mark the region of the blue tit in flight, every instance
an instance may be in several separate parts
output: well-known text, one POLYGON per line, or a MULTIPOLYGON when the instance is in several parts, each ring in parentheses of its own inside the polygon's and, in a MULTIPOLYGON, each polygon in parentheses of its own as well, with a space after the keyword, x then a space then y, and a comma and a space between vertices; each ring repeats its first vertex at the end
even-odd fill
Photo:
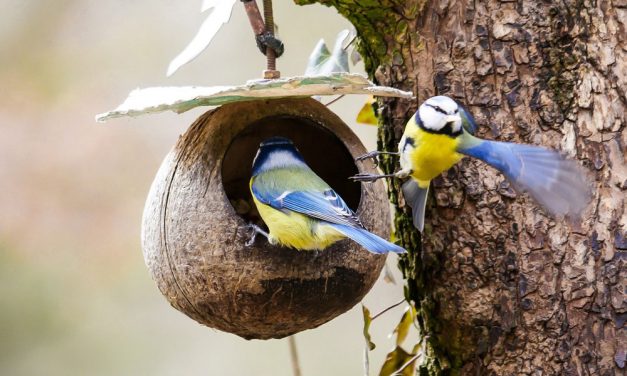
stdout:
POLYGON ((394 174, 384 175, 360 174, 350 178, 357 181, 372 181, 385 177, 410 178, 401 186, 406 201, 412 208, 414 226, 422 232, 424 227, 424 214, 430 181, 457 163, 465 156, 475 157, 500 171, 520 191, 527 192, 552 215, 573 217, 580 216, 592 197, 584 173, 574 161, 567 160, 555 151, 540 147, 479 139, 473 135, 476 129, 475 120, 465 108, 449 97, 443 96, 435 96, 426 100, 408 122, 399 144, 397 153, 371 152, 357 159, 375 158, 380 154, 395 154, 399 156, 401 169, 394 174))
POLYGON ((377 236, 366 230, 356 215, 333 189, 310 169, 292 142, 288 139, 281 137, 273 137, 261 143, 253 164, 250 188, 254 201, 259 213, 269 229, 267 233, 255 225, 251 225, 254 231, 247 245, 253 244, 256 234, 263 234, 271 244, 277 244, 294 248, 298 250, 321 250, 346 237, 350 238, 372 253, 382 254, 390 252, 403 253, 404 249, 377 236))

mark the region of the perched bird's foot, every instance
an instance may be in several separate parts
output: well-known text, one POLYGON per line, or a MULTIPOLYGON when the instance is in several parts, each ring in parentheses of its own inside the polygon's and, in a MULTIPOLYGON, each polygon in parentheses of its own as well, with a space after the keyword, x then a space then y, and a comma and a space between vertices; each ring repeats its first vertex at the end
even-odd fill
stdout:
POLYGON ((355 162, 363 161, 367 159, 373 159, 375 166, 378 166, 379 162, 379 158, 377 158, 381 155, 399 155, 399 153, 397 152, 372 151, 372 152, 367 153, 355 158, 355 162))
POLYGON ((268 239, 269 239, 269 234, 258 226, 252 223, 247 225, 247 228, 251 230, 252 231, 250 239, 245 243, 245 247, 249 247, 253 245, 258 234, 260 234, 264 236, 268 239))
POLYGON ((396 175, 394 174, 386 174, 380 175, 364 173, 360 173, 353 176, 349 177, 350 180, 357 182, 373 182, 380 179, 387 178, 396 177, 396 175))

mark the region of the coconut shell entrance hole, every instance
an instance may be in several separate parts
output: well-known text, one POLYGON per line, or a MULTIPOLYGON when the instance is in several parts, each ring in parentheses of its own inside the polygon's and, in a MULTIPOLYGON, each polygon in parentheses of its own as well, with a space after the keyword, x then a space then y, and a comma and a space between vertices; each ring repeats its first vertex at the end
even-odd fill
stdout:
POLYGON ((237 135, 227 150, 222 163, 222 177, 225 193, 239 215, 249 222, 263 224, 256 210, 249 188, 249 183, 252 172, 252 164, 260 143, 264 140, 273 136, 282 136, 292 140, 303 156, 307 164, 342 197, 352 210, 357 210, 361 195, 361 185, 348 180, 349 176, 356 174, 358 170, 348 149, 332 132, 307 118, 288 116, 272 116, 258 121, 250 125, 237 135))
POLYGON ((350 207, 356 209, 365 227, 379 235, 388 238, 390 225, 387 197, 382 183, 362 185, 348 181, 347 177, 357 172, 374 172, 372 164, 355 165, 353 158, 367 152, 356 135, 334 114, 319 102, 308 98, 264 100, 229 104, 203 114, 179 140, 162 164, 149 193, 144 213, 142 232, 142 246, 147 266, 161 291, 174 307, 200 323, 250 339, 280 338, 318 326, 345 312, 358 303, 374 284, 385 262, 385 257, 371 254, 350 240, 343 240, 321 252, 303 252, 270 245, 260 236, 251 248, 244 245, 251 234, 245 225, 257 220, 248 189, 252 162, 260 142, 268 137, 279 135, 292 139, 310 166, 342 196, 350 207))

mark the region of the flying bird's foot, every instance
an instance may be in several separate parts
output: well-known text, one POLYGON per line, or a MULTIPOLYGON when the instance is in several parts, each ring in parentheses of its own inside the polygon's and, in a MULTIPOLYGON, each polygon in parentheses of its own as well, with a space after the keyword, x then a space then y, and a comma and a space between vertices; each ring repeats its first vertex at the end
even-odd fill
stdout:
POLYGON ((413 171, 409 169, 402 169, 404 170, 400 170, 394 173, 394 177, 401 179, 407 178, 409 176, 413 173, 413 171))
POLYGON ((355 160, 356 162, 363 161, 367 159, 373 159, 375 164, 378 164, 378 157, 380 153, 379 151, 372 151, 355 158, 355 160))
POLYGON ((355 161, 363 161, 367 159, 373 159, 375 166, 378 166, 379 162, 379 156, 382 155, 399 155, 399 153, 397 152, 374 151, 373 151, 368 153, 367 153, 355 158, 355 161))
POLYGON ((258 234, 260 234, 264 236, 268 239, 269 239, 269 234, 258 226, 252 223, 247 225, 247 228, 252 231, 251 235, 248 241, 247 240, 244 246, 249 247, 253 245, 258 234))
POLYGON ((380 179, 394 177, 397 175, 393 174, 386 174, 380 175, 364 173, 360 173, 355 175, 348 178, 349 179, 356 182, 373 182, 380 179))

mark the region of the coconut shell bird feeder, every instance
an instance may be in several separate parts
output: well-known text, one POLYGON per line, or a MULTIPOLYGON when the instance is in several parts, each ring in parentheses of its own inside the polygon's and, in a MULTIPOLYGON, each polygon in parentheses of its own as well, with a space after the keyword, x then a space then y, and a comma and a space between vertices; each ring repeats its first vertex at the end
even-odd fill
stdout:
POLYGON ((283 78, 270 65, 265 79, 250 81, 242 86, 216 87, 163 87, 136 89, 117 109, 97 116, 99 121, 122 116, 134 116, 168 110, 180 113, 198 106, 214 107, 199 117, 179 139, 164 160, 149 191, 144 210, 141 237, 145 262, 161 292, 174 307, 199 323, 249 339, 281 338, 322 324, 345 312, 358 303, 374 284, 385 262, 385 256, 371 254, 351 240, 343 240, 322 251, 302 251, 270 245, 262 236, 251 246, 244 245, 251 235, 249 223, 263 224, 253 203, 249 188, 253 160, 260 142, 272 136, 285 136, 293 141, 311 168, 337 191, 357 214, 367 229, 385 238, 390 236, 389 206, 383 182, 363 185, 349 181, 348 177, 361 172, 375 172, 372 163, 355 164, 354 158, 367 152, 359 139, 341 119, 312 96, 348 94, 368 94, 379 96, 411 97, 411 93, 374 85, 361 75, 340 73, 326 75, 283 78))

